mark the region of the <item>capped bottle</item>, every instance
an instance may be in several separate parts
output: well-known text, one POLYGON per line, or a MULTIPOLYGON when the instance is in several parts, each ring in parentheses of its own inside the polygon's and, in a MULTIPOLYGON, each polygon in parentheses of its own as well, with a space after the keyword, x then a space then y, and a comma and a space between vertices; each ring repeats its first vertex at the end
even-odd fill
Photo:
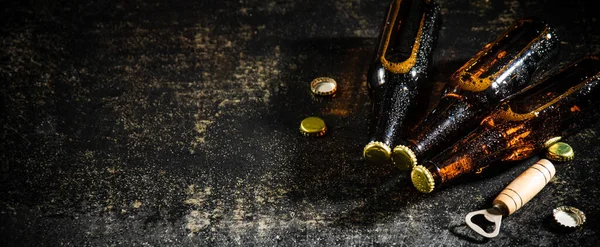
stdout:
POLYGON ((419 191, 426 193, 465 174, 478 173, 482 171, 491 164, 497 164, 501 161, 518 161, 529 157, 558 141, 561 136, 568 135, 581 128, 591 125, 600 119, 600 60, 594 56, 588 56, 572 64, 540 83, 528 87, 503 104, 495 111, 484 119, 479 127, 468 135, 435 157, 414 168, 411 174, 411 178, 414 185, 419 191))
POLYGON ((370 125, 369 143, 364 147, 363 156, 369 161, 375 163, 388 162, 390 158, 392 141, 401 126, 410 106, 418 93, 419 86, 426 78, 430 63, 432 50, 438 34, 439 26, 440 10, 433 0, 394 0, 390 3, 388 13, 379 38, 380 42, 375 58, 370 67, 367 77, 369 90, 372 102, 372 115, 370 125))
POLYGON ((399 138, 395 140, 396 145, 393 150, 392 159, 396 166, 404 170, 409 170, 417 164, 418 160, 441 151, 464 136, 477 127, 483 118, 492 112, 499 104, 527 86, 538 68, 546 64, 550 58, 556 55, 559 42, 553 30, 543 21, 536 19, 522 19, 512 25, 495 40, 487 45, 452 75, 449 82, 444 89, 440 102, 417 126, 406 138, 399 138))

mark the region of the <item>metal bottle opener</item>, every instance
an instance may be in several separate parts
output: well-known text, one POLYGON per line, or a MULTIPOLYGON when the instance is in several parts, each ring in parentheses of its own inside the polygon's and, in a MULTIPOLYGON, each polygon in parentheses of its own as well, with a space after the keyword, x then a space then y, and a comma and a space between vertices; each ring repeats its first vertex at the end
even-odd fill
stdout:
POLYGON ((475 211, 467 214, 465 220, 468 226, 476 232, 481 235, 488 238, 496 237, 499 233, 502 217, 510 215, 519 209, 543 189, 548 182, 552 179, 556 172, 555 168, 551 162, 545 159, 541 159, 511 182, 493 201, 493 208, 475 211), (494 230, 491 232, 486 232, 481 226, 474 223, 471 219, 477 215, 483 215, 485 219, 494 224, 494 230))

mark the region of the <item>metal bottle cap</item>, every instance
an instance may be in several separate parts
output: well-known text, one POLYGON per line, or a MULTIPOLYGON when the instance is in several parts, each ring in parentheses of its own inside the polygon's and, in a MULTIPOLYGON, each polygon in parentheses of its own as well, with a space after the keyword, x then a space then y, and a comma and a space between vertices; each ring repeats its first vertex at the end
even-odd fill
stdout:
POLYGON ((553 137, 547 140, 544 144, 544 148, 548 148, 554 144, 560 141, 563 138, 560 136, 555 136, 557 137, 553 137))
POLYGON ((547 158, 552 160, 561 162, 562 161, 568 161, 573 159, 574 157, 574 152, 571 146, 566 143, 562 142, 556 142, 556 143, 552 145, 547 149, 547 153, 546 154, 547 158))
POLYGON ((316 117, 309 117, 304 119, 301 123, 300 127, 300 131, 306 136, 312 136, 316 137, 321 136, 325 134, 327 130, 327 128, 324 121, 320 118, 316 117))
POLYGON ((435 186, 435 182, 433 176, 429 170, 423 166, 422 165, 418 165, 413 168, 413 169, 411 173, 411 179, 413 184, 417 190, 423 193, 428 193, 432 192, 435 186))
POLYGON ((381 164, 389 161, 391 156, 391 148, 387 145, 381 142, 376 141, 372 141, 366 145, 363 151, 363 155, 366 160, 372 163, 379 164, 381 164))
POLYGON ((417 160, 416 156, 412 150, 408 147, 403 145, 397 145, 393 150, 393 152, 391 158, 394 164, 400 169, 404 171, 408 171, 410 170, 417 165, 417 160))
POLYGON ((568 206, 561 206, 554 209, 553 212, 553 216, 556 223, 560 226, 569 229, 573 229, 581 226, 585 223, 586 219, 585 214, 580 210, 576 208, 568 206))
POLYGON ((318 95, 323 96, 333 95, 337 90, 337 84, 335 80, 331 78, 327 77, 319 77, 314 79, 311 83, 311 90, 314 94, 318 95))

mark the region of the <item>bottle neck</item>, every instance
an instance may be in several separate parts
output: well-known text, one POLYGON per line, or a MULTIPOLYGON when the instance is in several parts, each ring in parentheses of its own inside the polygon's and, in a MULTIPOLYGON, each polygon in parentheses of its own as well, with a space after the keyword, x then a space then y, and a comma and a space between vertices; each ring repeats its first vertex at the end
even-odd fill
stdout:
POLYGON ((530 157, 537 152, 544 148, 544 143, 555 136, 559 136, 565 131, 559 127, 569 118, 560 118, 560 115, 556 114, 559 108, 555 108, 553 111, 533 118, 520 121, 506 121, 498 122, 493 126, 481 126, 459 141, 432 159, 430 163, 435 165, 437 169, 440 184, 448 183, 465 174, 479 173, 492 164, 498 164, 498 161, 516 161, 525 159, 530 157), (558 116, 558 120, 548 121, 548 116, 558 116))
POLYGON ((492 161, 497 160, 504 155, 504 151, 508 144, 501 132, 496 130, 484 128, 477 128, 477 129, 451 147, 441 153, 427 163, 436 167, 439 184, 447 183, 465 174, 475 172, 485 167, 492 161))
POLYGON ((440 186, 443 182, 441 178, 440 170, 437 164, 431 161, 426 161, 423 166, 429 171, 433 178, 433 179, 435 186, 434 188, 436 188, 440 186))
POLYGON ((375 141, 380 142, 391 147, 394 138, 400 131, 409 108, 417 93, 417 89, 416 84, 409 78, 404 78, 404 75, 397 75, 395 78, 396 82, 384 86, 374 91, 372 112, 370 141, 375 141))
POLYGON ((440 102, 433 112, 426 117, 411 134, 407 141, 398 140, 399 143, 403 143, 412 149, 416 157, 425 157, 436 153, 453 143, 473 129, 477 127, 481 118, 483 118, 489 110, 475 102, 471 103, 468 99, 456 94, 450 93, 440 100, 440 102))
POLYGON ((452 86, 458 86, 463 90, 478 93, 478 99, 486 101, 490 104, 496 104, 525 87, 538 67, 546 62, 552 57, 556 55, 559 42, 553 30, 542 21, 534 19, 524 19, 517 22, 509 28, 494 41, 487 45, 476 55, 451 76, 452 86))

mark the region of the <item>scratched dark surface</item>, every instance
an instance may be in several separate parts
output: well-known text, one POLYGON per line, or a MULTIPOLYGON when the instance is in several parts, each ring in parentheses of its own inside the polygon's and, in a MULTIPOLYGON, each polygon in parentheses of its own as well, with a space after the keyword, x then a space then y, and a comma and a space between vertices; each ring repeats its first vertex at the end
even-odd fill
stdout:
MULTIPOLYGON (((437 246, 482 245, 591 246, 599 240, 600 157, 599 124, 566 139, 576 150, 575 160, 557 165, 557 177, 524 208, 504 220, 499 237, 487 241, 474 235, 464 225, 464 215, 471 211, 487 208, 500 190, 535 161, 536 157, 513 165, 502 172, 463 182, 428 195, 417 193, 407 176, 388 166, 367 166, 360 155, 366 141, 369 101, 365 86, 365 72, 377 42, 378 31, 389 1, 257 1, 131 1, 112 2, 32 1, 25 3, 4 3, 0 28, 1 132, 0 200, 0 245, 94 245, 323 245, 370 245, 437 246), (561 205, 572 205, 585 211, 589 220, 582 230, 567 234, 558 232, 549 225, 550 210, 561 205), (340 92, 334 99, 312 97, 307 84, 317 76, 329 76, 338 80, 340 92), (299 121, 310 115, 321 116, 329 125, 328 135, 317 139, 302 137, 298 131, 299 121)), ((600 23, 592 1, 441 1, 443 23, 433 62, 432 81, 439 84, 507 26, 519 17, 538 16, 556 28, 561 40, 561 53, 551 66, 558 67, 586 53, 600 53, 600 23)))

